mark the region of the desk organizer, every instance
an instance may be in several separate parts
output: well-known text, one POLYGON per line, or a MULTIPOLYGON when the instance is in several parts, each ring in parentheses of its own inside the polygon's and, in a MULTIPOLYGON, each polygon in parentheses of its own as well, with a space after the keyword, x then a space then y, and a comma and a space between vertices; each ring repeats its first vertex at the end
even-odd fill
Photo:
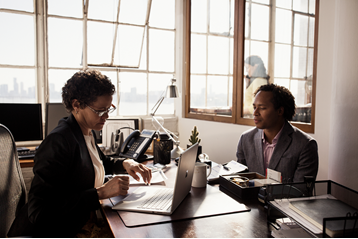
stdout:
POLYGON ((234 182, 231 178, 238 177, 238 176, 248 178, 249 180, 256 179, 262 179, 266 178, 262 175, 255 172, 251 172, 247 173, 241 173, 226 175, 220 175, 219 180, 220 185, 219 188, 224 192, 226 190, 238 197, 245 200, 246 199, 256 199, 258 198, 258 194, 261 187, 259 185, 258 187, 247 185, 249 186, 241 186, 234 182))

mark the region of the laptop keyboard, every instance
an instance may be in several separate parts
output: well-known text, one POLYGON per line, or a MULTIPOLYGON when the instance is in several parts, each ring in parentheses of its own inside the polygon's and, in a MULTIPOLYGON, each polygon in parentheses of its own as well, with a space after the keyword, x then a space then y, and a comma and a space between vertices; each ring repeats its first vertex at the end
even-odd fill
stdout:
POLYGON ((158 189, 155 194, 144 201, 138 208, 149 209, 164 210, 162 209, 168 210, 171 206, 172 205, 173 191, 171 188, 165 188, 163 189, 158 189))

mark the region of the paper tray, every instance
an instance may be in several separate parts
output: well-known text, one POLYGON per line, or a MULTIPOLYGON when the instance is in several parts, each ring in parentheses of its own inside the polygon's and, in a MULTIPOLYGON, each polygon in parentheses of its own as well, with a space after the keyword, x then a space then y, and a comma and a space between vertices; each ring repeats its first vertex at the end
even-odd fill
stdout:
POLYGON ((261 187, 242 187, 239 185, 235 183, 230 180, 231 177, 239 176, 246 177, 250 180, 255 179, 262 179, 266 178, 262 175, 258 173, 254 172, 250 172, 248 173, 240 173, 228 175, 222 175, 219 177, 220 189, 225 189, 221 191, 223 191, 227 190, 236 196, 242 199, 258 199, 258 194, 261 187))

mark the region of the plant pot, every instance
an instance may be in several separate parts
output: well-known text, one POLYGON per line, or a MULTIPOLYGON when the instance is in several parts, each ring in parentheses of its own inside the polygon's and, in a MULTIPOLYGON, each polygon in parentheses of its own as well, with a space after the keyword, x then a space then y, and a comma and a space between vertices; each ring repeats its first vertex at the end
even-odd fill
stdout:
MULTIPOLYGON (((196 161, 199 162, 200 162, 199 157, 198 157, 202 152, 202 146, 200 145, 198 145, 198 148, 196 161)), ((187 148, 191 147, 193 145, 189 144, 191 145, 187 144, 187 148)))

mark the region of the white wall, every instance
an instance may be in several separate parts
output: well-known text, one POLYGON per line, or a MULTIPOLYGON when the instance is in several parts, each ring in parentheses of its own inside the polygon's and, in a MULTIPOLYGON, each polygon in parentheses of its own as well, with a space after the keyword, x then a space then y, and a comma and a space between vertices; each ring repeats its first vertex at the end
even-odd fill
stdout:
MULTIPOLYGON (((355 25, 358 21, 357 14, 355 12, 358 8, 358 0, 321 0, 320 4, 317 75, 316 106, 316 114, 315 133, 311 135, 317 140, 320 160, 318 180, 331 179, 358 190, 357 182, 347 180, 348 173, 353 175, 357 169, 356 157, 358 148, 357 139, 357 127, 355 127, 354 120, 358 119, 357 110, 358 85, 356 81, 358 77, 358 66, 356 57, 358 57, 357 46, 358 40, 357 35, 358 31, 355 25), (339 2, 341 6, 337 8, 339 2)), ((184 118, 181 111, 177 113, 179 117, 179 134, 182 148, 186 147, 191 130, 196 125, 200 133, 199 135, 202 140, 203 151, 209 155, 211 160, 221 163, 231 160, 235 160, 236 147, 241 134, 252 127, 247 126, 188 119, 184 118)), ((184 94, 181 102, 176 102, 177 110, 184 105, 184 94)))

